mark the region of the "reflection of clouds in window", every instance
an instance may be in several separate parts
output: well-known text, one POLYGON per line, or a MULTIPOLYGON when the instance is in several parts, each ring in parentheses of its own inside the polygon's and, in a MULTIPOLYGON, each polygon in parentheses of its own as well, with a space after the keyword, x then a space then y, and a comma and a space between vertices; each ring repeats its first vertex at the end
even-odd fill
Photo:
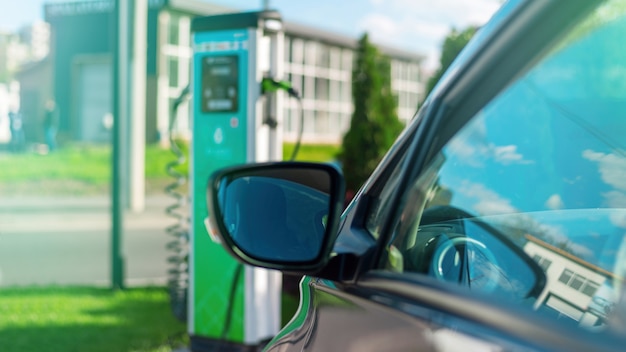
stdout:
POLYGON ((492 150, 495 161, 505 165, 512 164, 528 164, 533 163, 533 161, 525 160, 522 154, 518 153, 516 145, 498 146, 490 145, 490 150, 492 150))
POLYGON ((483 167, 486 160, 492 160, 500 164, 506 165, 515 164, 529 164, 534 162, 526 159, 518 150, 518 146, 512 144, 499 146, 492 143, 488 142, 487 129, 484 116, 481 114, 455 138, 449 144, 447 148, 448 154, 456 157, 462 163, 475 167, 483 167))
POLYGON ((469 198, 473 198, 478 201, 473 205, 473 209, 481 215, 493 215, 510 213, 514 213, 518 211, 513 205, 512 207, 510 200, 504 198, 494 191, 486 187, 482 184, 477 183, 473 183, 469 181, 464 181, 458 191, 469 198))
MULTIPOLYGON (((513 206, 510 201, 482 184, 471 182, 466 180, 462 182, 459 192, 471 200, 472 204, 471 208, 481 216, 500 215, 509 214, 504 216, 497 216, 490 218, 490 222, 512 228, 521 229, 534 236, 583 257, 593 257, 593 251, 582 245, 576 244, 570 241, 567 230, 561 226, 553 225, 549 225, 538 221, 531 215, 524 213, 520 213, 518 209, 513 206)), ((560 199, 559 195, 555 195, 560 199)))
POLYGON ((567 226, 542 223, 541 218, 537 219, 530 214, 521 213, 496 219, 494 222, 510 228, 521 229, 531 236, 538 238, 548 243, 586 260, 592 260, 595 256, 595 251, 584 245, 572 242, 570 235, 578 235, 576 227, 567 226), (570 233, 570 229, 575 232, 570 233))
POLYGON ((475 116, 470 125, 466 126, 460 133, 459 135, 451 140, 446 149, 449 155, 455 156, 459 161, 474 167, 482 167, 484 163, 484 159, 489 153, 489 148, 487 142, 487 133, 485 120, 483 114, 475 116))
POLYGON ((626 191, 626 159, 624 156, 623 152, 618 155, 612 153, 607 154, 590 150, 585 150, 582 154, 583 157, 588 160, 597 162, 599 165, 599 171, 604 182, 620 190, 626 191))
POLYGON ((553 195, 549 197, 545 204, 545 206, 549 209, 553 210, 557 210, 565 208, 565 206, 561 197, 559 194, 553 194, 553 195))
POLYGON ((611 213, 609 218, 610 218, 611 223, 617 227, 623 228, 626 229, 626 212, 622 211, 616 211, 611 213))
POLYGON ((626 159, 621 152, 619 156, 613 153, 607 154, 590 150, 584 150, 582 156, 586 159, 598 163, 599 172, 603 181, 607 184, 615 188, 616 189, 603 193, 603 196, 605 200, 606 206, 614 208, 626 208, 626 159))
POLYGON ((518 152, 518 147, 514 145, 497 146, 492 143, 488 144, 483 141, 479 142, 461 138, 457 138, 450 143, 447 149, 448 154, 455 156, 462 163, 467 164, 473 167, 483 167, 486 160, 492 160, 502 165, 521 164, 531 164, 535 162, 531 160, 526 160, 522 154, 518 152))
POLYGON ((517 220, 518 224, 517 226, 521 226, 532 235, 540 238, 547 242, 554 244, 563 243, 568 243, 569 239, 567 234, 567 230, 561 226, 555 225, 549 225, 542 223, 538 222, 530 216, 524 214, 520 214, 520 216, 517 220))
POLYGON ((587 260, 591 260, 588 258, 595 258, 595 252, 587 247, 586 246, 570 242, 568 242, 568 247, 570 252, 580 257, 581 258, 586 258, 587 260))
POLYGON ((626 194, 623 192, 617 191, 613 190, 615 191, 610 191, 602 194, 604 197, 608 206, 612 208, 626 208, 626 194))

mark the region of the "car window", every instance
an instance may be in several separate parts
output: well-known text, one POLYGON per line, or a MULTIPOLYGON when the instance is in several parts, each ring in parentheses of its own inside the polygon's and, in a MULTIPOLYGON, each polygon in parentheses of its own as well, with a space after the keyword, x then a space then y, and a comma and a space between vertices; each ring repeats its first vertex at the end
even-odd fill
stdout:
POLYGON ((423 274, 483 294, 497 295, 568 324, 601 329, 622 320, 617 314, 626 264, 626 105, 626 52, 623 48, 623 39, 626 35, 626 5, 623 0, 605 4, 574 28, 535 66, 503 91, 471 119, 443 148, 426 169, 410 186, 381 266, 395 271, 423 274))

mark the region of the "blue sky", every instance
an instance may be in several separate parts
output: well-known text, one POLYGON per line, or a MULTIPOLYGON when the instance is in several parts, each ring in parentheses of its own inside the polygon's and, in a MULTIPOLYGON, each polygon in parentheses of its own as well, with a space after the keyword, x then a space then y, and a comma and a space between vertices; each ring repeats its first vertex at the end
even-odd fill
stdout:
MULTIPOLYGON (((295 0, 269 0, 270 6, 280 11, 284 19, 356 37, 367 31, 375 42, 423 54, 428 57, 428 68, 437 67, 439 51, 443 39, 452 27, 460 29, 472 24, 481 25, 489 19, 502 2, 501 0, 361 0, 317 0, 313 1, 295 0)), ((5 5, 0 12, 0 29, 11 31, 37 20, 42 19, 44 2, 65 2, 58 0, 13 0, 10 6, 5 5)), ((261 9, 264 0, 206 0, 206 1, 243 10, 261 9)))

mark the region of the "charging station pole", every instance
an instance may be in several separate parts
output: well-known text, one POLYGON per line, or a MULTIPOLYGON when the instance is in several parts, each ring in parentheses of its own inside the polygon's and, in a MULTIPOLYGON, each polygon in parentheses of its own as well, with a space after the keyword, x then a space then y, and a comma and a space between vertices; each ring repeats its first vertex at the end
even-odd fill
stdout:
POLYGON ((280 310, 281 276, 278 272, 243 266, 230 257, 219 245, 212 242, 203 224, 207 215, 206 188, 208 178, 213 171, 230 165, 282 159, 282 121, 281 94, 262 95, 261 84, 264 77, 282 77, 283 37, 281 16, 276 11, 261 11, 210 16, 194 19, 191 26, 193 45, 192 86, 193 99, 191 167, 192 228, 190 242, 190 275, 188 325, 192 352, 211 351, 219 347, 231 351, 251 351, 262 341, 274 336, 280 328, 280 310))

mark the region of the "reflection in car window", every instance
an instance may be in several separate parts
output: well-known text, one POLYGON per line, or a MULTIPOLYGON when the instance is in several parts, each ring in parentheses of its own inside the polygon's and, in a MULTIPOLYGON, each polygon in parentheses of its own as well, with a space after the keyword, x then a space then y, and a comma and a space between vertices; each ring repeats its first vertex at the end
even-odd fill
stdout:
POLYGON ((536 311, 569 324, 600 329, 624 319, 619 312, 626 266, 626 79, 626 52, 623 48, 623 39, 626 35, 626 3, 621 0, 607 3, 569 33, 546 58, 487 105, 448 143, 407 193, 406 204, 387 252, 392 254, 385 261, 402 261, 402 265, 394 265, 394 270, 421 273, 477 291, 500 292, 502 297, 525 303, 536 311))

